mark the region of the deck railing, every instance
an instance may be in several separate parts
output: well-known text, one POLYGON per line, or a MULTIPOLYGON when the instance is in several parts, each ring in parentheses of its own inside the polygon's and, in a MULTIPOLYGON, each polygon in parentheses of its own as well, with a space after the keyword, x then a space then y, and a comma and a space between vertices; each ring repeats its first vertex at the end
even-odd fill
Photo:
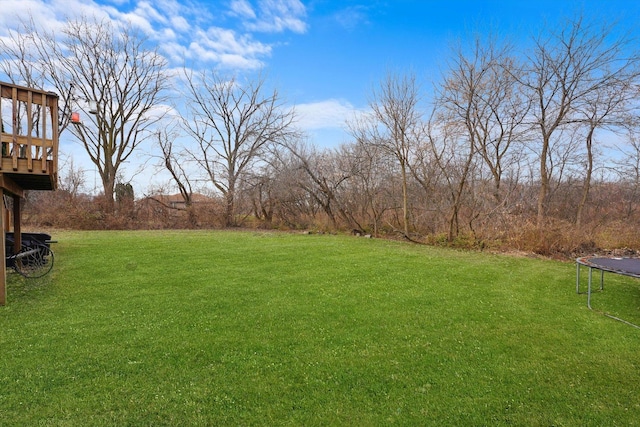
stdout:
POLYGON ((0 82, 1 155, 0 168, 0 173, 14 173, 54 175, 57 173, 58 133, 58 96, 54 93, 24 87, 7 83, 0 82))

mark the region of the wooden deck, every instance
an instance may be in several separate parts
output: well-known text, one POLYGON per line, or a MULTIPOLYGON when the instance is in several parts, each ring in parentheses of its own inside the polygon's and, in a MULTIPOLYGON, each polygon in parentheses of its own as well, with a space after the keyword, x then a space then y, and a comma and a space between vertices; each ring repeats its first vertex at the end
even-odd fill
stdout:
MULTIPOLYGON (((0 164, 0 176, 4 176, 4 180, 9 179, 19 186, 24 190, 55 190, 57 186, 57 178, 56 167, 54 159, 36 155, 30 157, 24 156, 22 157, 11 155, 1 157, 0 164)), ((25 145, 17 145, 15 152, 27 150, 25 145)), ((6 134, 2 134, 2 148, 12 145, 4 143, 6 134)), ((7 190, 13 190, 8 187, 7 190)))
POLYGON ((0 183, 6 191, 12 192, 17 189, 13 184, 24 190, 55 190, 57 185, 58 119, 58 96, 52 93, 0 82, 0 117, 2 121, 0 132, 1 149, 0 172, 0 183), (8 183, 9 187, 4 187, 4 182, 8 183))
MULTIPOLYGON (((21 248, 21 203, 25 190, 56 190, 57 183, 59 131, 58 96, 53 93, 31 88, 0 82, 0 187, 2 196, 7 195, 13 198, 13 224, 14 248, 21 248)), ((5 232, 9 230, 9 225, 5 219, 5 205, 3 202, 0 206, 0 255, 6 259, 5 232)), ((0 264, 0 306, 6 305, 6 264, 3 260, 0 264)))

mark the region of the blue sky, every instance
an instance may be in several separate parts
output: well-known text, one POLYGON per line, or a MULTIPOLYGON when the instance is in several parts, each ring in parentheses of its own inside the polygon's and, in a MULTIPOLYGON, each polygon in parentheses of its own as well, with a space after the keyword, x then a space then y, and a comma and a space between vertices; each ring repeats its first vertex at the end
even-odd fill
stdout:
POLYGON ((299 125, 308 132, 310 141, 320 146, 335 146, 350 139, 344 128, 344 121, 358 111, 366 109, 371 90, 389 70, 401 72, 411 70, 428 86, 437 81, 448 56, 450 43, 460 39, 467 40, 471 34, 493 32, 523 47, 547 23, 556 28, 563 19, 581 13, 588 19, 619 23, 622 28, 638 33, 637 27, 640 20, 640 0, 450 0, 446 1, 426 0, 138 0, 0 0, 0 37, 4 36, 6 29, 15 26, 16 18, 31 15, 42 25, 54 28, 67 18, 79 14, 94 15, 118 21, 129 20, 154 42, 174 67, 215 68, 228 73, 248 74, 263 70, 287 101, 296 107, 300 118, 299 125))

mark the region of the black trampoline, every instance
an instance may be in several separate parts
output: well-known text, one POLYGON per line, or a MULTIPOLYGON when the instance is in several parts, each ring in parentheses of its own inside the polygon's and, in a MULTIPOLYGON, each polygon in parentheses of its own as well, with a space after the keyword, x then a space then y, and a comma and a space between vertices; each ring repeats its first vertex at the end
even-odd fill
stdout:
MULTIPOLYGON (((587 306, 591 309, 592 276, 594 269, 600 271, 600 290, 604 290, 604 272, 608 272, 636 278, 640 278, 640 258, 616 257, 582 257, 576 259, 576 292, 580 294, 580 270, 582 265, 588 268, 587 306)), ((608 316, 629 324, 638 328, 638 326, 612 316, 608 316)))

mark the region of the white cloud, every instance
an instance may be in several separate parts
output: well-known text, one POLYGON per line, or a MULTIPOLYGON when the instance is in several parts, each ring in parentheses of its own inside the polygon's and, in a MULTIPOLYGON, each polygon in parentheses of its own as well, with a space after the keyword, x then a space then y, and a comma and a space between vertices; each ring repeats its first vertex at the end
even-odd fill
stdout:
MULTIPOLYGON (((251 18, 244 23, 247 29, 251 31, 262 32, 277 32, 292 31, 298 33, 306 33, 307 25, 304 19, 306 16, 306 7, 298 0, 258 0, 259 13, 251 17, 246 15, 246 18, 251 18)), ((249 7, 247 0, 238 0, 249 7)))
POLYGON ((265 58, 271 56, 272 44, 263 42, 254 36, 254 32, 276 32, 291 31, 300 33, 306 31, 306 8, 299 0, 233 0, 229 3, 218 2, 165 0, 105 0, 99 5, 96 0, 2 0, 2 12, 0 16, 0 37, 6 34, 6 29, 16 29, 19 19, 26 20, 32 17, 37 26, 44 31, 59 31, 67 19, 81 16, 111 19, 115 24, 128 22, 143 33, 172 62, 182 64, 189 60, 196 66, 210 68, 212 64, 227 68, 252 69, 263 67, 265 58), (228 16, 236 18, 235 22, 229 21, 228 16))
POLYGON ((131 23, 131 25, 143 31, 146 35, 150 37, 157 38, 157 32, 152 23, 143 15, 133 13, 122 15, 125 21, 131 23))
POLYGON ((308 103, 298 104, 295 108, 298 118, 297 124, 304 129, 312 130, 321 129, 343 129, 345 126, 345 121, 350 118, 358 111, 353 105, 346 101, 337 99, 329 99, 323 101, 308 103))
POLYGON ((235 31, 217 27, 212 27, 204 31, 198 31, 195 38, 198 42, 192 42, 190 46, 191 55, 192 59, 205 60, 219 62, 222 67, 249 69, 261 67, 263 64, 259 58, 267 56, 271 53, 271 46, 254 40, 250 37, 242 35, 238 36, 235 31))
POLYGON ((240 69, 258 69, 264 65, 262 61, 255 59, 248 58, 244 56, 236 54, 221 54, 219 57, 219 62, 229 68, 240 69))
POLYGON ((86 2, 82 2, 78 0, 2 0, 2 4, 0 16, 0 34, 5 33, 7 29, 16 29, 22 21, 26 22, 31 18, 39 29, 49 32, 54 32, 58 30, 62 27, 67 16, 78 16, 83 15, 101 18, 105 16, 104 8, 100 7, 91 1, 86 2))
POLYGON ((164 2, 160 4, 156 3, 156 7, 155 7, 147 1, 140 1, 132 14, 145 17, 150 21, 166 24, 167 23, 168 13, 172 11, 167 9, 172 9, 172 7, 166 7, 167 6, 171 6, 164 2), (160 13, 157 8, 160 5, 165 6, 163 9, 165 13, 160 13))
POLYGON ((190 31, 191 27, 191 26, 186 18, 182 16, 172 16, 171 19, 171 24, 174 29, 178 32, 185 32, 190 31))
POLYGON ((231 11, 231 15, 247 19, 255 19, 256 15, 250 3, 246 0, 232 0, 230 7, 231 11))
POLYGON ((163 43, 163 47, 162 49, 164 56, 168 59, 171 64, 178 65, 182 65, 187 58, 189 60, 188 47, 174 41, 167 41, 163 43))

